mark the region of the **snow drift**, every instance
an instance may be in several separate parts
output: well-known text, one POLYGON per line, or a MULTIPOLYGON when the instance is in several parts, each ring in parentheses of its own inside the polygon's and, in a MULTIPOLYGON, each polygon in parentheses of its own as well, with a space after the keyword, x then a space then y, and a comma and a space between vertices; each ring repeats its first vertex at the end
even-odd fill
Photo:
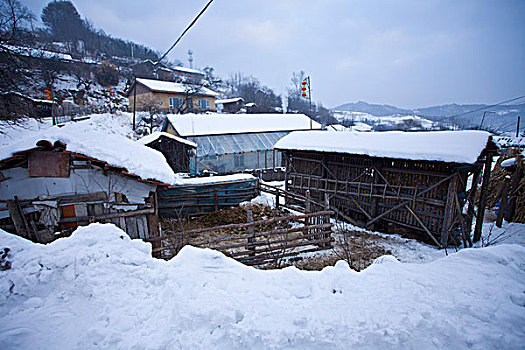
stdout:
POLYGON ((372 266, 360 273, 352 271, 342 262, 318 272, 303 272, 293 268, 270 271, 263 271, 244 266, 215 251, 186 247, 173 259, 167 262, 150 258, 150 244, 132 240, 121 230, 110 224, 94 224, 76 230, 70 238, 58 240, 48 245, 34 244, 0 230, 0 247, 10 247, 11 268, 0 272, 0 343, 3 349, 136 349, 215 348, 232 349, 377 348, 444 348, 509 349, 522 347, 525 336, 525 248, 517 245, 504 245, 482 249, 465 249, 456 254, 425 264, 404 264, 389 256, 379 258, 372 266))

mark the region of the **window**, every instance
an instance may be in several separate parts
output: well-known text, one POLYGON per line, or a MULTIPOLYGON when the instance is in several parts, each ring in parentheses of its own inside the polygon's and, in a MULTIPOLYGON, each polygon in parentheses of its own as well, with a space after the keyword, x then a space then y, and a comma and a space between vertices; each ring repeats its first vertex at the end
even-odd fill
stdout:
POLYGON ((182 108, 183 104, 183 99, 181 98, 174 97, 170 97, 169 100, 169 108, 172 110, 178 110, 182 108))
POLYGON ((209 100, 203 99, 199 99, 198 101, 199 109, 202 110, 209 110, 209 100))

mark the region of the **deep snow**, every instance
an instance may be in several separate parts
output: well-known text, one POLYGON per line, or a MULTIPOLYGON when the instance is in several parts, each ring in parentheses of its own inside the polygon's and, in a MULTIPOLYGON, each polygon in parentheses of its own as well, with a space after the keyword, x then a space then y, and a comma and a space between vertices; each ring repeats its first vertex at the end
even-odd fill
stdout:
POLYGON ((381 257, 370 267, 358 274, 342 262, 318 272, 305 272, 292 268, 264 271, 244 266, 215 251, 186 247, 173 259, 167 262, 151 258, 149 244, 130 239, 123 231, 110 224, 94 224, 79 229, 69 238, 59 240, 45 246, 31 243, 19 237, 0 231, 0 247, 11 248, 11 269, 0 272, 0 343, 3 349, 198 349, 203 348, 240 349, 291 349, 362 348, 427 349, 431 348, 522 349, 525 338, 525 248, 516 244, 477 249, 467 249, 432 262, 420 264, 401 263, 391 256, 381 257))

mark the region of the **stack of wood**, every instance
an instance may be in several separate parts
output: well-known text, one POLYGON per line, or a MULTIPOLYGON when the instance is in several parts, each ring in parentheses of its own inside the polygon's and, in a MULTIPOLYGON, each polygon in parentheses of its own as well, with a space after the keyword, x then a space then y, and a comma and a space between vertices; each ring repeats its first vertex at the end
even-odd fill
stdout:
POLYGON ((497 162, 491 176, 487 201, 488 207, 493 207, 499 204, 498 217, 496 222, 499 227, 504 219, 509 222, 514 222, 525 223, 525 162, 524 157, 520 150, 516 150, 515 152, 501 157, 497 162))

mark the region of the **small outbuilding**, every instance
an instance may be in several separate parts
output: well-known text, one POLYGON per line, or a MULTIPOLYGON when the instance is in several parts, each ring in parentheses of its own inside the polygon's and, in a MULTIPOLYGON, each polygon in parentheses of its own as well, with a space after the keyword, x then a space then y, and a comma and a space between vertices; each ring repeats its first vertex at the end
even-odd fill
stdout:
POLYGON ((246 111, 244 99, 240 97, 236 98, 234 98, 226 99, 216 100, 216 105, 218 106, 218 111, 220 111, 223 113, 237 113, 242 111, 242 110, 246 111), (222 105, 222 110, 219 109, 222 105))
POLYGON ((163 132, 155 132, 142 138, 136 142, 154 149, 162 153, 166 159, 166 160, 175 173, 190 173, 190 161, 197 146, 194 142, 181 138, 169 133, 163 132))
POLYGON ((479 240, 483 219, 488 182, 493 156, 497 149, 489 133, 480 131, 402 132, 376 132, 370 133, 348 132, 309 131, 305 132, 294 132, 284 137, 274 147, 282 152, 286 171, 285 184, 286 190, 304 195, 309 191, 311 197, 322 203, 327 199, 343 217, 354 224, 386 231, 401 232, 443 247, 450 243, 456 244, 459 239, 469 243, 472 221, 475 214, 477 224, 474 234, 474 241, 479 240), (481 185, 480 203, 476 214, 474 202, 480 181, 481 185))

